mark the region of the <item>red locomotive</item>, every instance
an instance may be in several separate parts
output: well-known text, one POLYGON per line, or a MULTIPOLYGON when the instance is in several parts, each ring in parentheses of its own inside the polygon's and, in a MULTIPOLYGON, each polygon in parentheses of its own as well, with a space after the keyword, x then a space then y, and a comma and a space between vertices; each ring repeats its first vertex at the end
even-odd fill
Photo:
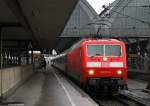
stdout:
POLYGON ((114 39, 98 39, 88 38, 80 41, 71 47, 66 53, 56 56, 52 61, 54 66, 55 66, 62 70, 67 74, 76 80, 82 85, 88 89, 89 90, 99 90, 106 89, 113 92, 114 91, 118 91, 119 89, 123 89, 127 87, 127 73, 126 54, 126 50, 124 42, 114 39))

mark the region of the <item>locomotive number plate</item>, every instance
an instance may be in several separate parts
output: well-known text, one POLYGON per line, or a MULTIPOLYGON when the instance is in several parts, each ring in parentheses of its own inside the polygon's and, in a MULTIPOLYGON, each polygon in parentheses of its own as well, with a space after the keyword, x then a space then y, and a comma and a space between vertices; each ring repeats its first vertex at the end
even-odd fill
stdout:
POLYGON ((102 62, 102 67, 109 67, 109 62, 102 62))
POLYGON ((111 74, 111 71, 100 71, 101 74, 111 74))

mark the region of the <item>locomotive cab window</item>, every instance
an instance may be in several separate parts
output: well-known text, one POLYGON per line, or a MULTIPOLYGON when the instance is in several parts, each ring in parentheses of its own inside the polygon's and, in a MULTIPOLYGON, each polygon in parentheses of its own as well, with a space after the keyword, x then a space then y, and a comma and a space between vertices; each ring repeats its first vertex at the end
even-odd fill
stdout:
POLYGON ((87 52, 89 57, 96 56, 103 56, 104 54, 104 45, 88 45, 87 48, 87 52))
POLYGON ((105 45, 105 56, 121 56, 121 49, 120 45, 105 45))
POLYGON ((119 45, 87 45, 87 54, 89 57, 102 56, 121 56, 121 46, 119 45))

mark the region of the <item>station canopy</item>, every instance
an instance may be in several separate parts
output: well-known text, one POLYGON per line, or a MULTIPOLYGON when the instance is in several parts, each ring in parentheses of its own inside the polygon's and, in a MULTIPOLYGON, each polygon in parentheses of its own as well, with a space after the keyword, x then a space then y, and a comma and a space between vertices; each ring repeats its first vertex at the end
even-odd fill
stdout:
POLYGON ((104 36, 110 36, 115 37, 113 36, 126 37, 150 37, 150 0, 115 0, 114 2, 107 7, 108 6, 104 6, 104 10, 100 15, 99 23, 103 23, 101 24, 100 25, 101 29, 99 33, 103 35, 104 36))
POLYGON ((63 30, 72 12, 78 1, 78 0, 29 0, 0 0, 0 20, 1 38, 6 42, 11 44, 9 45, 14 45, 17 43, 14 41, 24 41, 26 40, 31 41, 36 48, 43 48, 48 49, 52 48, 56 45, 57 37, 59 37, 63 30))

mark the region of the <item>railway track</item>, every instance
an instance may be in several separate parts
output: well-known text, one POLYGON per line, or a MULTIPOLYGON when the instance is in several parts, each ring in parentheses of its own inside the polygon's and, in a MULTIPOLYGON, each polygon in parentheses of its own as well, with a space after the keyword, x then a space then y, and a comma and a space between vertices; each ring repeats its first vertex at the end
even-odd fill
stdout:
POLYGON ((142 105, 134 101, 123 97, 117 96, 113 96, 111 97, 107 97, 101 98, 103 97, 98 98, 94 98, 94 99, 99 105, 100 106, 145 106, 143 105, 142 105))
POLYGON ((97 100, 97 102, 99 105, 100 106, 127 106, 121 103, 116 100, 112 99, 100 99, 102 100, 97 100))

